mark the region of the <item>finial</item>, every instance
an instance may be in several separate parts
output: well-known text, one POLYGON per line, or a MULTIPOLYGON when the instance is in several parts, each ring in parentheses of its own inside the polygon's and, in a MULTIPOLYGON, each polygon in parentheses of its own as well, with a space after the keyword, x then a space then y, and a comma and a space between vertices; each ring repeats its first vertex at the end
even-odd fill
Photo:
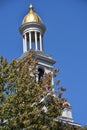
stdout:
POLYGON ((32 10, 34 9, 33 5, 31 4, 30 3, 29 9, 32 10))

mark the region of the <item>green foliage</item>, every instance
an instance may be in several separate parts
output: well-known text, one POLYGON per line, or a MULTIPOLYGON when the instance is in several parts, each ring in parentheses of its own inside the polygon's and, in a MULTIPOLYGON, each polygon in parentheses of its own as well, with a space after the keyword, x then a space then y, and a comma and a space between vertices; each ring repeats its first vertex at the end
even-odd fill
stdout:
POLYGON ((36 71, 37 59, 33 58, 34 53, 32 50, 27 56, 21 59, 13 60, 9 65, 8 62, 2 57, 0 57, 0 125, 0 130, 47 130, 77 130, 72 127, 68 125, 66 125, 61 122, 55 121, 56 117, 61 115, 61 111, 63 108, 62 104, 63 104, 64 99, 55 97, 53 91, 53 87, 51 84, 52 73, 46 74, 45 74, 44 78, 37 82, 36 79, 36 71), (42 100, 43 98, 43 102, 42 100))
POLYGON ((82 127, 84 128, 80 128, 80 130, 87 130, 87 126, 82 127))

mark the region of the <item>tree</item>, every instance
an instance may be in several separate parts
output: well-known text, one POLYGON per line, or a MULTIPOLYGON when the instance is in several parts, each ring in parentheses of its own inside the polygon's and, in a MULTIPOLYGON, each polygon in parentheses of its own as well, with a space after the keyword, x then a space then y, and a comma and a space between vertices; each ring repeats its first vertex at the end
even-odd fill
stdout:
POLYGON ((80 129, 81 130, 87 130, 87 126, 85 126, 80 129))
MULTIPOLYGON (((36 67, 38 62, 38 59, 34 58, 34 51, 30 51, 27 55, 28 56, 18 59, 14 59, 9 65, 6 59, 3 59, 3 57, 0 57, 0 129, 3 130, 50 130, 75 130, 77 129, 73 127, 63 123, 64 122, 59 122, 56 120, 57 116, 60 116, 63 108, 63 103, 65 99, 60 97, 58 98, 57 98, 54 96, 53 87, 51 83, 52 74, 51 73, 47 74, 46 73, 43 79, 42 77, 39 81, 35 80, 37 79, 36 67)), ((55 76, 55 72, 56 72, 55 70, 54 74, 55 76)), ((63 87, 62 88, 64 91, 63 87)))

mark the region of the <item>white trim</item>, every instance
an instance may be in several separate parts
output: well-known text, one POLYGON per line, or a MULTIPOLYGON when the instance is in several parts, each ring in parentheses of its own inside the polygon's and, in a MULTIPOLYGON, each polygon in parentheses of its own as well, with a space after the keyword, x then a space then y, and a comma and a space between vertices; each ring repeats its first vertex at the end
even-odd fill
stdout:
POLYGON ((38 65, 42 65, 50 68, 53 68, 53 66, 49 65, 39 62, 38 61, 38 65))

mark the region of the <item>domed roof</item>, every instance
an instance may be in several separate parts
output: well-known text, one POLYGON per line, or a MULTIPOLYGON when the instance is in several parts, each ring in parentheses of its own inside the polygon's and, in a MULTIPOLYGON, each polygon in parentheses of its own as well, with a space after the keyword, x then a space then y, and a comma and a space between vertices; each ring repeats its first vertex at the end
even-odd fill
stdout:
POLYGON ((32 5, 30 5, 29 9, 30 9, 29 13, 24 17, 22 24, 30 22, 33 22, 42 23, 42 21, 40 17, 34 12, 34 9, 32 5))

